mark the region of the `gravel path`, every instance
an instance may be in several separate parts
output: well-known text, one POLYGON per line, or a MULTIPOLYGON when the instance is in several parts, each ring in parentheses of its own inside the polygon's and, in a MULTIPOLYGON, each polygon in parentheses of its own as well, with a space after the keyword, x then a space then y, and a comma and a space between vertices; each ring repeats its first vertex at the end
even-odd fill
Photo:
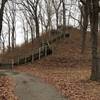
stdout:
POLYGON ((28 74, 24 73, 20 73, 14 72, 4 71, 3 73, 12 77, 13 77, 14 80, 16 84, 15 93, 17 97, 18 95, 19 100, 67 100, 67 98, 61 96, 58 91, 54 87, 50 85, 45 83, 38 78, 28 74))

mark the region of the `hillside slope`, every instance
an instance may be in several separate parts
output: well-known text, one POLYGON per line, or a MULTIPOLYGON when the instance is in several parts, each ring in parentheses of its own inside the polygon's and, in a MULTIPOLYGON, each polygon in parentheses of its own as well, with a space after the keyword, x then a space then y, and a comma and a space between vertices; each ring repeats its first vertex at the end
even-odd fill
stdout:
MULTIPOLYGON (((63 31, 59 30, 60 31, 55 30, 51 30, 51 32, 49 33, 43 33, 39 38, 35 38, 33 42, 31 41, 28 43, 24 43, 20 46, 16 46, 13 51, 9 51, 11 52, 7 51, 5 52, 0 54, 0 62, 5 62, 6 63, 11 62, 12 59, 16 61, 17 60, 20 58, 25 58, 31 56, 36 52, 38 52, 39 48, 43 49, 43 47, 44 49, 46 45, 49 45, 51 48, 50 44, 51 44, 57 40, 64 37, 63 31)), ((65 33, 65 37, 69 37, 69 34, 67 33, 65 33)))
POLYGON ((25 65, 21 66, 17 66, 16 65, 15 70, 32 74, 41 78, 45 81, 53 85, 64 95, 70 98, 68 99, 71 100, 99 100, 100 98, 100 84, 96 82, 89 80, 91 72, 91 58, 90 45, 90 41, 88 38, 85 53, 82 55, 80 52, 80 37, 81 35, 79 30, 73 29, 70 33, 70 38, 65 38, 64 40, 56 41, 57 42, 53 44, 53 54, 47 57, 35 62, 32 64, 25 65))

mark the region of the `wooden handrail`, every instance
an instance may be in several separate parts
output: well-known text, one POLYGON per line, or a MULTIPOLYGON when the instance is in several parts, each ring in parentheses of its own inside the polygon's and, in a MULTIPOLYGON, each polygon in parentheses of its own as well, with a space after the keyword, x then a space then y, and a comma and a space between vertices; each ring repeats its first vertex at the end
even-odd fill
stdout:
POLYGON ((53 42, 57 40, 65 37, 65 34, 63 34, 62 32, 52 38, 50 40, 48 40, 43 45, 37 49, 36 49, 31 54, 23 57, 21 56, 21 57, 18 56, 16 59, 13 59, 8 61, 9 63, 8 64, 11 64, 13 70, 13 66, 14 66, 14 64, 18 64, 19 65, 21 63, 21 60, 24 60, 23 63, 27 63, 27 61, 29 57, 31 60, 32 63, 33 63, 33 61, 35 60, 35 57, 38 58, 40 60, 42 55, 41 55, 43 53, 44 56, 47 56, 48 55, 48 48, 49 50, 52 50, 52 46, 51 45, 53 42), (30 57, 31 57, 31 58, 30 57))

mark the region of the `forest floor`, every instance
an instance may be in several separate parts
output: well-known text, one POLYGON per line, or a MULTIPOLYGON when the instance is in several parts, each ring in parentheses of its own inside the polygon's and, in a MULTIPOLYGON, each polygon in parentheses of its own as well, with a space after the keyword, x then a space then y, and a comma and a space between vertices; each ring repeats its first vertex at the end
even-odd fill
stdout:
MULTIPOLYGON (((66 100, 65 97, 62 97, 55 87, 54 87, 51 85, 45 83, 40 79, 31 75, 30 75, 26 73, 20 73, 12 71, 1 71, 2 73, 12 78, 15 84, 15 88, 14 92, 17 97, 18 100, 66 100)), ((9 98, 6 100, 10 100, 9 98)))
POLYGON ((90 80, 91 70, 91 53, 90 44, 90 40, 89 38, 86 42, 86 48, 84 54, 81 54, 80 51, 81 51, 80 46, 80 35, 77 30, 75 36, 73 31, 70 38, 68 40, 68 38, 64 40, 57 41, 54 45, 53 50, 54 50, 52 55, 48 57, 44 58, 39 61, 35 62, 32 64, 25 65, 21 66, 17 66, 15 69, 16 71, 23 72, 27 72, 33 75, 37 76, 41 78, 46 82, 53 85, 59 90, 61 94, 69 98, 69 100, 100 100, 100 83, 98 82, 92 81, 90 80))
POLYGON ((14 93, 15 88, 13 87, 15 87, 14 82, 12 78, 6 75, 0 70, 0 100, 17 100, 17 98, 14 93))
MULTIPOLYGON (((67 38, 64 40, 57 41, 57 42, 53 44, 53 54, 40 60, 35 62, 32 64, 23 65, 19 66, 15 66, 14 71, 27 73, 35 76, 43 80, 43 81, 56 87, 62 95, 68 97, 69 99, 70 100, 100 100, 100 83, 95 81, 91 81, 90 79, 91 71, 91 56, 90 41, 90 37, 88 37, 88 39, 86 42, 86 48, 84 54, 81 54, 80 51, 81 51, 80 44, 80 32, 74 30, 71 34, 70 38, 67 38)), ((9 98, 8 100, 10 100, 9 98)), ((14 100, 13 98, 12 100, 14 100)))

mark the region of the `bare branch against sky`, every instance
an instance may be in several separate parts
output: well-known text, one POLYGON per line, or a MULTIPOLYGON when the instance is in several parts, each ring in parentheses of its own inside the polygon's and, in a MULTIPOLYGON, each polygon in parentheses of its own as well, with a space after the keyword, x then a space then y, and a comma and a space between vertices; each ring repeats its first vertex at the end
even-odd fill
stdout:
MULTIPOLYGON (((31 28, 27 22, 26 18, 25 17, 29 18, 27 19, 31 18, 29 16, 32 14, 32 16, 35 14, 30 13, 31 10, 32 12, 32 8, 34 12, 34 10, 32 5, 34 5, 35 6, 32 0, 26 0, 20 1, 22 0, 16 0, 16 1, 14 0, 14 2, 16 5, 16 25, 15 29, 16 33, 16 43, 19 44, 20 44, 24 42, 24 32, 28 32, 28 36, 29 34, 28 38, 30 39, 32 34, 31 33, 30 28, 31 28), (25 30, 23 30, 23 25, 22 20, 24 19, 25 30), (27 6, 26 7, 25 9, 25 7, 21 5, 21 3, 27 6), (30 5, 25 4, 28 2, 30 5), (30 7, 30 9, 27 9, 27 7, 30 7), (24 16, 25 12, 26 14, 26 16, 24 16), (23 13, 24 11, 24 14, 23 13)), ((40 2, 38 8, 38 12, 37 10, 38 16, 40 18, 38 18, 40 29, 39 27, 40 31, 40 32, 44 31, 46 28, 49 20, 51 20, 51 25, 48 25, 52 28, 52 24, 53 25, 53 29, 56 25, 56 14, 54 8, 54 7, 51 3, 50 8, 50 9, 48 8, 49 9, 46 9, 45 1, 51 2, 49 1, 51 0, 40 0, 40 2), (49 11, 49 13, 47 13, 47 10, 50 10, 49 11), (40 10, 41 8, 41 12, 40 10), (51 19, 50 17, 51 15, 51 19)), ((69 10, 71 15, 70 16, 69 25, 73 25, 77 26, 79 25, 79 21, 80 13, 78 6, 78 2, 75 1, 77 0, 73 0, 72 5, 71 4, 71 0, 65 0, 66 16, 66 24, 68 23, 69 15, 69 10), (72 6, 71 8, 70 10, 70 6, 72 6)), ((58 16, 59 18, 58 17, 58 22, 57 22, 58 24, 62 23, 63 19, 62 21, 62 4, 58 7, 60 7, 58 16)), ((5 24, 6 13, 4 13, 3 31, 5 33, 9 32, 8 31, 8 27, 6 23, 5 24)), ((33 35, 35 34, 36 28, 35 30, 36 25, 34 26, 35 21, 33 18, 33 30, 34 34, 33 35)), ((10 18, 9 8, 7 3, 6 5, 7 13, 10 18)), ((12 6, 11 3, 11 1, 8 1, 10 5, 11 6, 12 6)), ((60 2, 58 1, 57 1, 58 3, 60 2)), ((49 7, 48 4, 47 6, 49 7)), ((54 1, 56 0, 52 0, 54 1)), ((50 22, 48 23, 50 24, 50 22)), ((11 18, 10 19, 11 21, 11 18)), ((11 23, 10 24, 11 26, 11 23)))

